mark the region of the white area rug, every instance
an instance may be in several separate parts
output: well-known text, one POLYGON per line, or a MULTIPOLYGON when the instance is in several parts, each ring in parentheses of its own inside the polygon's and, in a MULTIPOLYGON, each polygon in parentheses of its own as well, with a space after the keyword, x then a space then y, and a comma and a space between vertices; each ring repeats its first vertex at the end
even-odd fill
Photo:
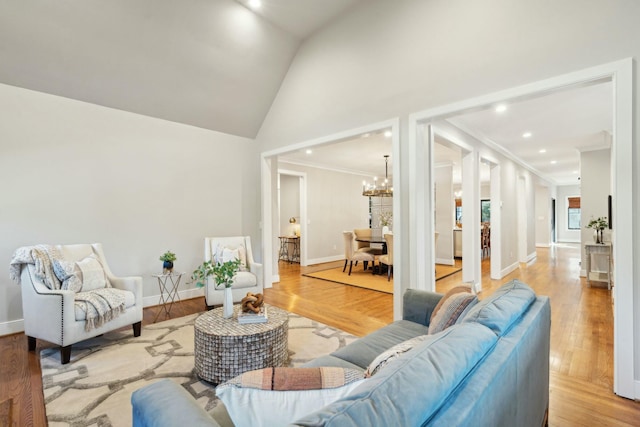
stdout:
MULTIPOLYGON (((47 418, 50 426, 132 426, 130 397, 133 391, 162 378, 170 378, 180 384, 210 413, 218 403, 212 384, 199 380, 193 371, 194 363, 194 322, 199 313, 143 327, 142 336, 134 338, 130 329, 122 332, 113 332, 72 346, 71 363, 61 366, 59 348, 41 350, 42 376, 47 418)), ((352 342, 356 337, 314 321, 294 314, 289 314, 289 339, 290 366, 298 366, 319 356, 330 353, 352 342)))

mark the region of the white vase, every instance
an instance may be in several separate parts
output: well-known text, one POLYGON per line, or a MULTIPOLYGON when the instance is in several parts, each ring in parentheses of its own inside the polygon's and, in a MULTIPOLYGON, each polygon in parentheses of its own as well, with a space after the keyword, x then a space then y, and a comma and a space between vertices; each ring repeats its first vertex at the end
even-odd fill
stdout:
POLYGON ((231 318, 233 315, 233 300, 232 289, 229 287, 225 287, 224 291, 223 312, 223 317, 226 318, 231 318))
POLYGON ((382 229, 382 236, 384 237, 385 234, 389 234, 389 227, 387 226, 383 226, 382 229))

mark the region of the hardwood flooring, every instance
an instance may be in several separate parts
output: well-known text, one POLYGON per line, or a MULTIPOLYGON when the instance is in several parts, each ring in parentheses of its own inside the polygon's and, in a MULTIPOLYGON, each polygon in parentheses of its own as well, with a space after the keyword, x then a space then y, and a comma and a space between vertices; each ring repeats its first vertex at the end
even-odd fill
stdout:
MULTIPOLYGON (((483 261, 482 298, 492 293, 504 282, 517 278, 530 285, 537 293, 550 296, 552 311, 550 397, 549 422, 550 426, 640 426, 640 403, 618 397, 612 392, 613 358, 613 331, 611 294, 606 288, 596 287, 588 288, 584 279, 579 278, 579 263, 580 253, 578 245, 559 245, 548 249, 537 249, 537 261, 530 266, 524 265, 500 281, 489 280, 489 260, 483 261)), ((342 261, 308 267, 280 262, 281 281, 265 291, 266 302, 360 336, 365 335, 392 321, 392 295, 301 276, 301 273, 342 265, 342 261)), ((24 333, 0 337, 0 426, 45 426, 46 422, 38 351, 48 344, 38 341, 37 353, 29 353, 24 333)), ((174 318, 205 310, 204 298, 197 298, 181 302, 173 307, 170 317, 174 318)), ((437 282, 437 291, 443 292, 461 282, 461 273, 457 273, 437 282)), ((152 323, 158 311, 158 306, 144 309, 143 326, 152 323)), ((158 321, 166 320, 164 314, 160 314, 158 321)))

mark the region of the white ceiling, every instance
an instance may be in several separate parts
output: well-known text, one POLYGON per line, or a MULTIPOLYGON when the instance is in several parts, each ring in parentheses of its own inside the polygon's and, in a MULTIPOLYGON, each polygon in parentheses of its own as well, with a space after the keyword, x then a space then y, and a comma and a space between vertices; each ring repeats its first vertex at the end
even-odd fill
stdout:
MULTIPOLYGON (((363 1, 361 0, 262 0, 262 6, 254 11, 278 27, 302 40, 308 37, 324 26, 347 9, 356 3, 363 1)), ((246 6, 249 0, 235 0, 246 6)))
POLYGON ((502 113, 496 113, 495 106, 482 110, 460 115, 448 121, 482 140, 490 140, 519 159, 547 180, 558 185, 578 184, 581 151, 609 148, 610 142, 608 136, 612 131, 613 109, 612 86, 610 82, 606 82, 583 87, 572 88, 517 102, 505 103, 507 109, 502 113), (524 132, 532 132, 529 138, 523 137, 524 132), (542 154, 539 150, 547 150, 542 154))
MULTIPOLYGON (((558 185, 571 185, 578 184, 580 165, 580 151, 609 148, 607 135, 612 132, 612 83, 607 82, 560 91, 528 99, 505 103, 507 110, 499 115, 492 106, 446 119, 475 137, 493 144, 500 150, 551 183, 558 185), (523 132, 532 132, 532 137, 523 138, 523 132), (545 149, 546 153, 540 153, 540 149, 545 149)), ((391 138, 384 138, 382 131, 377 134, 334 143, 314 148, 311 155, 302 150, 280 156, 281 161, 380 177, 384 175, 384 154, 392 154, 391 138)), ((453 183, 461 183, 461 150, 441 136, 436 134, 434 152, 434 163, 438 165, 453 164, 453 183)), ((489 181, 489 166, 480 166, 481 182, 489 181)))

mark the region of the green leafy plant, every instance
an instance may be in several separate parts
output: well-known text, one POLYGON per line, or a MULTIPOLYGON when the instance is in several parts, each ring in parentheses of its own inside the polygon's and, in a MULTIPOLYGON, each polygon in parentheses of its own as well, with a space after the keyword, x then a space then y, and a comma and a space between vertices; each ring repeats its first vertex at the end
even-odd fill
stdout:
POLYGON ((214 278, 216 288, 219 288, 222 284, 225 287, 231 287, 232 285, 233 279, 240 267, 240 260, 236 259, 237 260, 229 261, 222 263, 216 263, 212 261, 205 261, 193 271, 191 278, 191 282, 196 284, 197 287, 201 287, 205 286, 207 278, 211 276, 214 278))
POLYGON ((379 216, 380 225, 383 226, 390 226, 392 223, 393 214, 392 211, 382 211, 379 216))
POLYGON ((592 218, 588 224, 587 224, 586 228, 590 228, 599 230, 603 230, 608 227, 608 222, 607 217, 599 217, 595 219, 592 218))
POLYGON ((168 251, 161 255, 159 259, 166 262, 166 261, 171 262, 175 261, 177 259, 175 253, 171 252, 172 251, 168 251))

